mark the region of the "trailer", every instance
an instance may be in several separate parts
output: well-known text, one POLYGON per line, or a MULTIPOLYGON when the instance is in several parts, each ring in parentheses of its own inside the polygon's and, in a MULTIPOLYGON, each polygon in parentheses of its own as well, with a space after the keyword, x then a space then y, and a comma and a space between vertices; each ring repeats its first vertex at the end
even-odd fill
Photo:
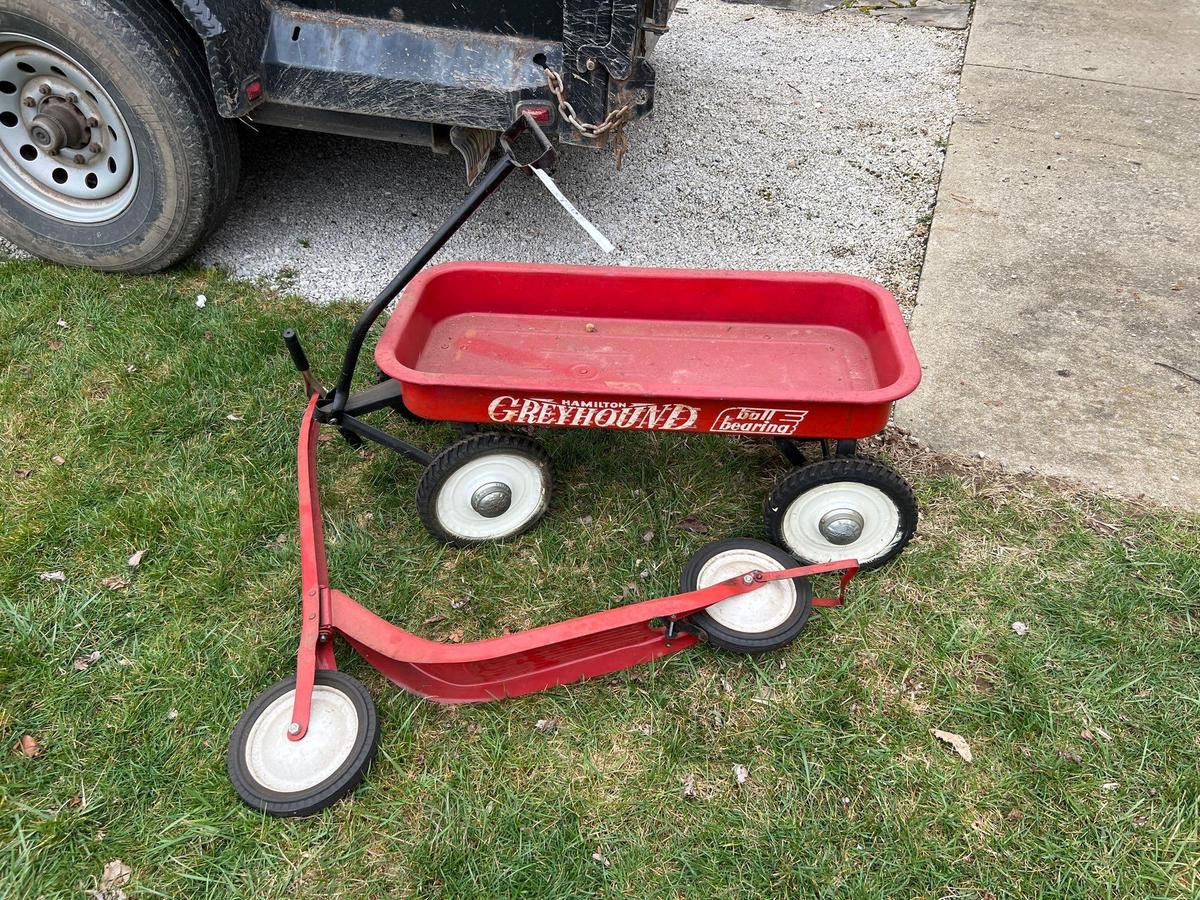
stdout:
POLYGON ((559 142, 622 152, 626 126, 653 108, 655 77, 647 56, 666 28, 675 0, 459 0, 453 3, 418 0, 402 5, 382 0, 0 0, 0 236, 36 256, 111 271, 150 272, 186 258, 223 219, 233 200, 240 169, 238 122, 294 128, 297 143, 313 130, 427 146, 436 153, 461 153, 468 181, 475 181, 495 147, 497 135, 524 112, 559 142))

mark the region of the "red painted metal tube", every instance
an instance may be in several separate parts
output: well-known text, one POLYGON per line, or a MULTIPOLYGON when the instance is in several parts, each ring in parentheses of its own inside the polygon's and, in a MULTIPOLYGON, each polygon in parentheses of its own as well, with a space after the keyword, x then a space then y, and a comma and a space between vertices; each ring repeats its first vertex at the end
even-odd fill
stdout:
POLYGON ((589 677, 595 677, 680 651, 698 641, 695 635, 650 623, 682 618, 728 598, 754 590, 771 581, 843 570, 839 597, 814 600, 814 605, 837 605, 858 566, 853 560, 792 568, 784 571, 747 573, 700 590, 640 602, 496 638, 461 644, 450 644, 426 640, 382 619, 342 592, 329 588, 320 506, 316 461, 318 424, 314 418, 315 399, 310 401, 301 430, 298 458, 299 462, 302 589, 302 627, 297 659, 297 687, 290 738, 299 740, 307 730, 315 670, 334 667, 329 635, 339 633, 374 666, 399 685, 416 694, 441 703, 480 702, 525 694, 589 677))

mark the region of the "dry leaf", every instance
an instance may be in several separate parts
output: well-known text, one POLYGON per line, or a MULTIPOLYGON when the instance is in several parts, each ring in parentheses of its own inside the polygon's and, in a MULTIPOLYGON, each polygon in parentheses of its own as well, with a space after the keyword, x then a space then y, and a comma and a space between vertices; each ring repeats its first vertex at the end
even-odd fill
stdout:
POLYGON ((456 609, 463 609, 469 602, 469 598, 459 598, 450 601, 451 608, 456 609))
POLYGON ((647 530, 642 534, 642 539, 645 543, 649 543, 653 541, 654 537, 654 530, 647 530))
POLYGON ((586 515, 576 519, 576 522, 582 525, 591 525, 594 521, 594 517, 590 515, 586 515))
POLYGON ((1011 630, 1019 636, 1025 636, 1029 630, 1029 625, 1019 621, 1014 621, 1011 625, 1011 630))
POLYGON ((62 466, 66 462, 65 458, 60 455, 56 455, 52 457, 52 462, 56 465, 62 466))
POLYGON ((738 764, 733 767, 733 773, 738 786, 744 785, 750 775, 747 766, 738 764))
POLYGON ((101 580, 101 585, 112 590, 123 590, 128 588, 130 583, 126 578, 116 575, 112 575, 101 580))
POLYGON ((464 631, 463 627, 456 627, 455 629, 451 630, 447 636, 447 640, 452 643, 461 643, 464 636, 464 631))
POLYGON ((64 341, 55 339, 48 342, 48 346, 50 350, 56 351, 62 349, 64 345, 64 341))
POLYGON ((1092 732, 1087 729, 1083 729, 1080 734, 1080 737, 1085 740, 1093 743, 1095 742, 1095 738, 1092 732))
POLYGON ((143 548, 142 550, 138 550, 129 557, 127 562, 129 567, 138 567, 141 563, 144 556, 147 551, 143 548))
POLYGON ((32 735, 24 734, 20 739, 12 748, 14 752, 17 752, 29 758, 40 756, 43 752, 43 748, 32 735))
POLYGON ((99 883, 99 889, 90 892, 94 900, 126 900, 127 896, 123 888, 131 880, 131 869, 119 859, 115 859, 105 864, 99 883))
POLYGON ((89 654, 76 657, 73 663, 74 671, 84 671, 99 660, 102 654, 100 650, 96 650, 89 654))
POLYGON ((177 709, 172 708, 168 711, 167 716, 168 720, 175 721, 173 720, 177 719, 179 714, 177 709))
POLYGON ((231 413, 226 416, 227 421, 238 422, 243 421, 244 417, 235 413, 231 413))
POLYGON ((683 784, 682 794, 685 799, 693 800, 697 798, 696 784, 694 775, 690 774, 685 777, 683 784))
POLYGON ((960 757, 965 761, 969 763, 973 761, 973 755, 970 747, 967 741, 958 734, 936 729, 931 729, 931 733, 939 740, 949 744, 960 757))
POLYGON ((693 516, 687 516, 679 521, 675 527, 680 530, 698 534, 704 534, 709 532, 709 527, 701 520, 697 517, 693 516))
POLYGON ((64 571, 59 570, 47 571, 39 573, 38 578, 44 582, 66 582, 67 578, 64 571))
POLYGON ((610 861, 602 854, 600 849, 599 848, 592 854, 592 858, 606 868, 610 866, 610 861))
POLYGON ((31 469, 26 468, 24 469, 17 469, 14 474, 19 479, 25 479, 29 477, 32 473, 31 469))
POLYGON ((557 730, 557 720, 550 718, 548 719, 539 719, 534 726, 537 731, 543 733, 555 733, 557 730))
POLYGON ((1115 790, 1119 787, 1119 782, 1109 782, 1101 784, 1101 790, 1108 792, 1115 790))

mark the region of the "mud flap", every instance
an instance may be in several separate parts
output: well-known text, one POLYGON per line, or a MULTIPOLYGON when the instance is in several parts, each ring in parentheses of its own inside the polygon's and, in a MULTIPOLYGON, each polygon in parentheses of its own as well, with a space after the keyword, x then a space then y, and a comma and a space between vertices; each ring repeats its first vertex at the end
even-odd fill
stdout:
POLYGON ((472 184, 483 170, 496 143, 498 133, 491 130, 469 127, 455 126, 450 129, 450 143, 462 156, 465 162, 467 183, 472 184))

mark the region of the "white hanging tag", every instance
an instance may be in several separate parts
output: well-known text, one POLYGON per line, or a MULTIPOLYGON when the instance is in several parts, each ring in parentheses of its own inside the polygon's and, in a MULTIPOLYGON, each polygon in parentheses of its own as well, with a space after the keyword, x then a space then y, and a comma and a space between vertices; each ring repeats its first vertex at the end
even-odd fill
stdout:
POLYGON ((552 195, 605 253, 613 252, 614 246, 567 198, 548 174, 540 168, 533 166, 532 170, 535 175, 552 195))

